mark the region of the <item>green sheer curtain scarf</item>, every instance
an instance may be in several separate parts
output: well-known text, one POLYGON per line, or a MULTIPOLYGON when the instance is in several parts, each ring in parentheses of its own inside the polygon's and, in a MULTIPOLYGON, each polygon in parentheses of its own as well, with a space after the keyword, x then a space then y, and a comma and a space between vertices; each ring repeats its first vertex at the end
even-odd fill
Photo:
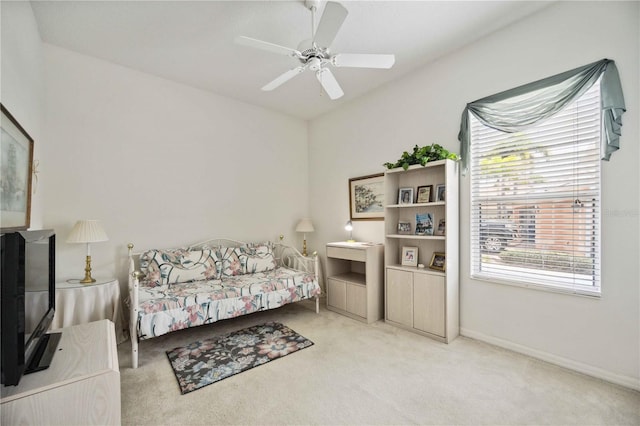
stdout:
POLYGON ((614 60, 604 59, 588 65, 474 101, 468 104, 462 114, 460 130, 458 138, 461 143, 462 170, 464 176, 468 169, 468 158, 470 145, 469 124, 469 113, 473 114, 476 118, 487 126, 498 130, 510 133, 521 131, 534 124, 550 117, 587 91, 601 77, 601 103, 603 118, 603 134, 601 152, 602 160, 609 160, 611 154, 618 149, 622 123, 622 114, 626 111, 618 72, 614 60))

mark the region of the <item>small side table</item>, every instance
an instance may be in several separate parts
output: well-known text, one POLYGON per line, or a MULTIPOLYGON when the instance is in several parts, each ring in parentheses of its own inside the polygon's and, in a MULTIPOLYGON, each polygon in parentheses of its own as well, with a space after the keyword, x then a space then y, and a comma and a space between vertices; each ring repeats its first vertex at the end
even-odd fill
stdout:
POLYGON ((84 324, 104 319, 109 319, 114 323, 117 343, 121 343, 127 339, 124 329, 124 325, 120 294, 119 280, 115 278, 97 278, 95 283, 83 284, 78 280, 71 280, 56 282, 56 309, 52 324, 52 329, 62 328, 80 324, 84 324))

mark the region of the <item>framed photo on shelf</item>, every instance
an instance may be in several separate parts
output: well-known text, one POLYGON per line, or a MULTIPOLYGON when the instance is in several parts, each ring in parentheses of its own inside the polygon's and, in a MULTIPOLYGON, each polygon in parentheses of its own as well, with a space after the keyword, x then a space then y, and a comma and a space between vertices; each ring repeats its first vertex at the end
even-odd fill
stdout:
POLYGON ((417 189, 417 194, 416 203, 429 203, 431 198, 431 193, 433 189, 433 185, 428 185, 424 186, 418 186, 417 189))
POLYGON ((435 232, 435 235, 443 236, 445 235, 446 221, 444 218, 439 220, 438 227, 435 232))
POLYGON ((441 252, 434 252, 431 260, 429 266, 430 269, 437 270, 444 272, 445 270, 446 258, 445 253, 441 252))
POLYGON ((446 195, 445 188, 445 184, 438 184, 436 188, 436 197, 435 201, 445 201, 446 195))
POLYGON ((384 220, 384 173, 377 174, 358 177, 349 179, 349 193, 350 215, 350 220, 384 220))
POLYGON ((418 262, 418 247, 402 247, 402 258, 401 262, 402 266, 417 266, 418 262))
POLYGON ((411 232, 411 223, 407 221, 399 221, 398 224, 397 230, 398 234, 410 234, 411 232))
POLYGON ((2 104, 0 104, 1 116, 0 125, 1 129, 0 156, 2 160, 0 167, 0 174, 2 185, 2 196, 0 196, 0 231, 15 231, 28 229, 30 225, 31 195, 32 189, 33 159, 34 141, 24 129, 2 104))
POLYGON ((399 188, 398 199, 398 204, 412 204, 413 202, 413 197, 414 189, 411 187, 405 187, 403 188, 399 188))
POLYGON ((423 235, 427 236, 429 235, 433 235, 434 232, 433 217, 431 213, 421 213, 416 215, 416 222, 415 235, 423 235))

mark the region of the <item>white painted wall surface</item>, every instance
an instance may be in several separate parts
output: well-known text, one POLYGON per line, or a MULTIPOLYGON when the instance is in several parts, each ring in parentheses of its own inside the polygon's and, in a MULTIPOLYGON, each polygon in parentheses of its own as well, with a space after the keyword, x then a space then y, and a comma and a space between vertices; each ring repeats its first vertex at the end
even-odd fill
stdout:
MULTIPOLYGON (((29 2, 13 2, 1 1, 0 5, 1 23, 0 27, 1 49, 1 60, 0 101, 34 140, 34 160, 42 159, 42 150, 47 141, 43 136, 44 105, 43 100, 44 92, 43 49, 34 15, 29 2)), ((35 193, 32 192, 31 211, 31 229, 41 229, 43 221, 43 193, 33 180, 35 193)), ((43 178, 42 168, 38 168, 41 172, 38 177, 43 178)))
POLYGON ((93 276, 126 276, 123 269, 127 243, 133 242, 138 250, 169 247, 220 237, 249 241, 274 240, 282 233, 293 243, 295 223, 307 213, 307 126, 306 122, 59 48, 45 44, 46 87, 46 133, 50 143, 44 157, 48 173, 43 183, 47 206, 44 217, 45 225, 56 229, 58 234, 57 276, 63 279, 83 276, 85 248, 83 244, 67 244, 65 240, 76 220, 85 218, 102 220, 110 241, 92 245, 93 276))
MULTIPOLYGON (((459 153, 458 133, 461 113, 467 102, 605 58, 615 59, 620 72, 628 112, 623 117, 622 149, 603 165, 603 200, 602 297, 598 300, 519 288, 471 280, 469 272, 469 177, 461 178, 461 326, 464 334, 514 349, 632 387, 640 388, 640 317, 639 268, 640 250, 639 101, 640 2, 561 2, 437 61, 397 82, 384 87, 310 123, 310 212, 317 226, 309 244, 322 248, 326 242, 346 239, 342 228, 349 215, 347 186, 348 178, 383 171, 382 162, 396 160, 404 150, 436 142, 459 153)), ((382 222, 354 222, 354 235, 358 240, 384 241, 382 222)))

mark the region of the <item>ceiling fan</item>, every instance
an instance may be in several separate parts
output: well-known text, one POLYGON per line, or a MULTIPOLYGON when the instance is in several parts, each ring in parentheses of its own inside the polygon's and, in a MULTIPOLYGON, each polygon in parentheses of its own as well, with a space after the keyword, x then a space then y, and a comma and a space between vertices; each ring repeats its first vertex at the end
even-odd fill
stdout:
POLYGON ((383 69, 388 69, 392 67, 396 57, 392 54, 331 54, 329 48, 342 25, 348 13, 347 9, 338 2, 328 1, 316 30, 315 27, 315 13, 320 2, 319 0, 305 0, 305 6, 312 12, 311 39, 302 41, 296 49, 290 48, 264 41, 239 35, 235 40, 238 44, 289 56, 298 60, 302 64, 287 71, 261 88, 265 91, 271 91, 308 69, 315 72, 316 76, 324 90, 332 100, 339 98, 345 94, 328 66, 337 67, 374 68, 383 69))

